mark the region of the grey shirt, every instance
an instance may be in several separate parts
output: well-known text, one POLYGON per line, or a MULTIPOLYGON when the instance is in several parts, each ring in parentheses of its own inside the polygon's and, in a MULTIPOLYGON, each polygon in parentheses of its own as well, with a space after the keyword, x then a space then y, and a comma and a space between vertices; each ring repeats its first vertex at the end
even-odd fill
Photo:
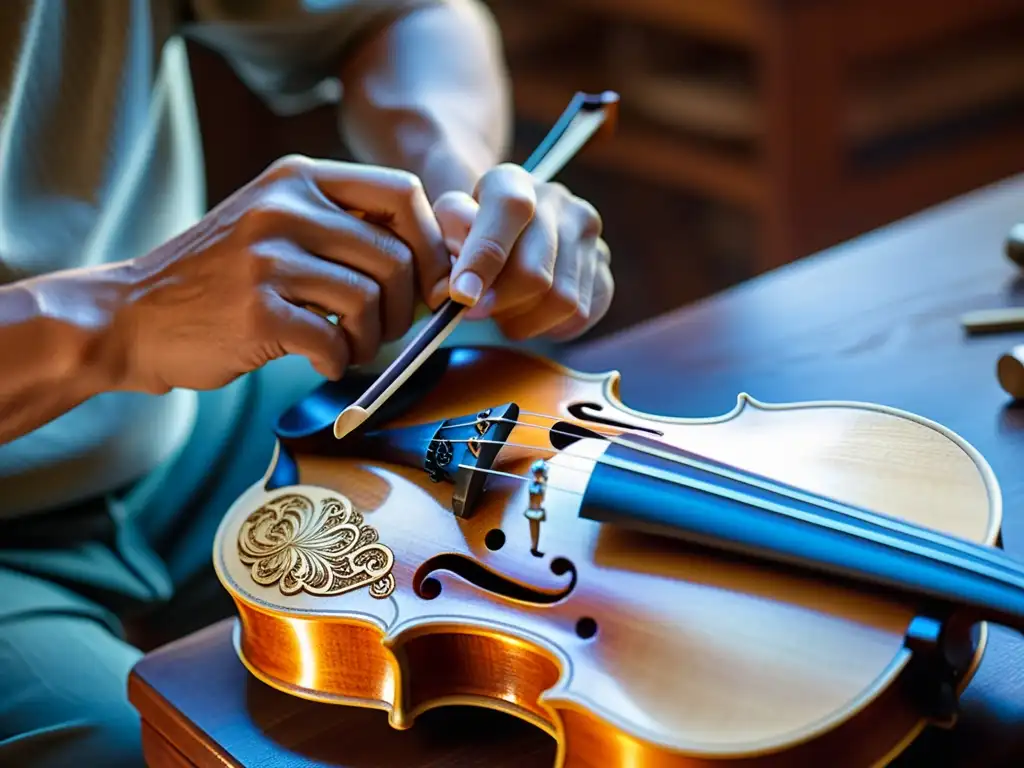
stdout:
MULTIPOLYGON (((278 111, 305 107, 333 77, 332 69, 346 48, 385 16, 424 0, 0 0, 0 283, 63 269, 117 261, 143 254, 195 223, 205 212, 203 160, 183 35, 193 37, 223 54, 244 82, 278 111)), ((111 392, 94 398, 30 434, 0 446, 0 516, 23 514, 64 504, 113 489, 137 479, 179 450, 191 432, 196 414, 196 392, 177 390, 163 396, 111 392)))

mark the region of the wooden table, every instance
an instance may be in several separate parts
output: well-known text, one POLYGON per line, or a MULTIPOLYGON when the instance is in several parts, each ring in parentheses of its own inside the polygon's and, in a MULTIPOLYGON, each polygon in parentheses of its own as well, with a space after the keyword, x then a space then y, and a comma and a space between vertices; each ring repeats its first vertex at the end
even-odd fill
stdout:
MULTIPOLYGON (((987 456, 1003 488, 1005 507, 1004 545, 1024 559, 1024 408, 1009 405, 994 376, 996 359, 1015 337, 965 338, 957 321, 961 312, 1024 300, 1024 280, 1003 254, 1003 239, 1013 224, 1024 217, 1024 176, 920 215, 630 331, 571 352, 565 362, 587 370, 621 369, 623 397, 632 407, 701 418, 729 410, 742 390, 764 401, 827 399, 870 400, 917 412, 959 432, 987 456)), ((509 717, 481 710, 437 710, 424 716, 410 732, 391 732, 382 713, 314 704, 283 695, 251 679, 233 655, 228 621, 148 655, 136 666, 130 684, 130 697, 143 714, 147 750, 152 766, 326 766, 351 768, 502 767, 532 768, 553 766, 554 746, 549 737, 509 717)), ((998 628, 966 697, 962 720, 952 732, 926 732, 900 761, 900 765, 981 766, 1024 764, 1024 643, 998 628)))

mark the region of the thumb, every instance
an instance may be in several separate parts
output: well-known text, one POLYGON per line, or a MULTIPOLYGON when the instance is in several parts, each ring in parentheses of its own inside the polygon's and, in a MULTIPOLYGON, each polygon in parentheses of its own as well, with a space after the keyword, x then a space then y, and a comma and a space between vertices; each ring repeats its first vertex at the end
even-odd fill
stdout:
POLYGON ((475 196, 479 203, 479 208, 461 248, 451 273, 451 297, 466 306, 474 306, 484 293, 496 280, 509 258, 519 236, 533 218, 537 202, 532 177, 521 167, 503 163, 485 174, 477 185, 475 196))
POLYGON ((479 209, 478 205, 472 197, 462 191, 451 191, 440 196, 432 207, 446 248, 450 254, 449 272, 445 274, 433 285, 425 299, 430 307, 436 307, 450 297, 450 270, 458 256, 470 231, 479 209))

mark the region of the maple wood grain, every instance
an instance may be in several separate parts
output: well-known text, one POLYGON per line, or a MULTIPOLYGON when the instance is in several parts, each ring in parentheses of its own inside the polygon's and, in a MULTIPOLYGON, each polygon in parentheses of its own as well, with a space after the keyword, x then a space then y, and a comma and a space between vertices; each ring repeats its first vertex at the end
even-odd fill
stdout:
MULTIPOLYGON (((1024 561, 1024 406, 1004 392, 997 378, 998 359, 1024 339, 1024 332, 969 337, 960 326, 960 315, 971 310, 1024 305, 1024 272, 1006 256, 1006 238, 1024 216, 1024 175, 962 197, 746 283, 690 307, 588 345, 566 359, 579 370, 622 370, 621 396, 627 405, 675 416, 700 417, 727 412, 741 391, 768 402, 826 399, 865 400, 911 411, 944 424, 975 446, 991 464, 1002 490, 1004 506, 1002 546, 1024 561)), ((928 732, 899 760, 899 766, 999 766, 1024 764, 1024 644, 1019 636, 996 627, 977 674, 963 697, 963 715, 954 730, 928 732)))
MULTIPOLYGON (((588 441, 554 452, 544 422, 521 415, 492 468, 519 477, 540 457, 549 463, 539 554, 533 552, 523 511, 529 507, 528 486, 494 477, 468 520, 450 514, 452 485, 434 482, 417 466, 367 468, 362 458, 330 455, 330 446, 290 443, 298 483, 271 491, 259 480, 230 506, 214 544, 216 572, 241 612, 239 651, 251 672, 274 687, 310 698, 387 709, 396 727, 413 727, 417 713, 441 703, 468 702, 516 713, 557 737, 567 756, 556 768, 720 766, 790 766, 795 761, 855 768, 901 750, 923 725, 911 701, 900 699, 914 677, 903 649, 907 627, 920 609, 765 564, 743 564, 580 518, 579 507, 593 461, 600 461, 608 442, 588 441), (340 526, 357 525, 373 537, 380 564, 371 577, 287 582, 278 547, 298 545, 332 561, 339 572, 358 575, 340 538, 280 538, 280 530, 320 531, 328 516, 340 526), (428 598, 418 590, 428 574, 439 586, 428 598), (582 637, 573 630, 585 616, 596 632, 582 637), (465 563, 475 563, 489 578, 462 569, 465 563), (875 700, 880 685, 897 695, 875 700), (501 533, 501 546, 487 546, 494 532, 501 533), (381 592, 351 587, 375 582, 381 592), (813 654, 803 646, 806 638, 816 638, 813 654)), ((743 471, 989 545, 996 542, 1001 514, 997 490, 970 447, 908 416, 864 406, 767 407, 748 401, 719 420, 669 420, 619 407, 614 375, 582 374, 506 348, 456 355, 444 375, 391 426, 430 424, 515 401, 521 414, 572 413, 574 403, 600 403, 601 417, 659 432, 659 442, 743 471)))

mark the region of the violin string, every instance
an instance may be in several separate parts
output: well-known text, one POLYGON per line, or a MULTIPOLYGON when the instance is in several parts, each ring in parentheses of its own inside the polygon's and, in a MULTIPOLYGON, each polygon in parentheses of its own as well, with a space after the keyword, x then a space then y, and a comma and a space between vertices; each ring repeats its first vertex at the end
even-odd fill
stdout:
MULTIPOLYGON (((539 447, 534 445, 495 440, 470 438, 466 439, 455 439, 441 438, 450 443, 463 443, 496 444, 505 447, 511 447, 535 450, 539 447)), ((582 461, 590 461, 586 457, 554 451, 558 456, 565 456, 582 461)), ((592 467, 576 467, 566 466, 566 468, 574 471, 585 472, 590 472, 592 467)), ((434 437, 431 442, 438 439, 434 437)), ((521 477, 528 478, 528 476, 524 475, 521 477)))
MULTIPOLYGON (((559 434, 575 437, 581 437, 579 435, 558 430, 538 424, 534 424, 518 419, 511 419, 504 417, 488 418, 484 419, 484 421, 500 423, 510 423, 516 426, 523 426, 546 430, 559 434)), ((447 425, 441 428, 446 430, 451 429, 475 426, 479 420, 475 419, 471 421, 447 425)), ((520 414, 532 415, 554 421, 567 421, 559 417, 526 411, 520 411, 520 414)), ((613 436, 619 433, 612 431, 602 431, 587 425, 587 429, 601 435, 609 435, 613 436)))
MULTIPOLYGON (((780 486, 765 478, 760 483, 747 476, 710 465, 646 446, 633 445, 627 441, 609 438, 609 442, 630 450, 653 455, 674 463, 702 470, 716 476, 728 478, 740 483, 754 486, 794 500, 823 507, 839 514, 844 514, 866 522, 873 522, 881 526, 902 532, 908 535, 925 538, 936 544, 945 543, 942 537, 933 534, 929 531, 904 523, 893 518, 879 515, 835 500, 803 494, 798 491, 780 486)), ((520 426, 541 429, 553 434, 585 440, 585 436, 551 427, 510 419, 492 419, 520 426)), ((563 421, 558 417, 525 411, 520 411, 552 420, 563 421)))
MULTIPOLYGON (((789 518, 811 523, 912 554, 929 557, 928 551, 908 542, 837 520, 833 520, 818 513, 793 510, 778 504, 739 493, 732 500, 789 518)), ((595 461, 647 476, 652 476, 665 481, 721 497, 729 498, 730 493, 724 489, 661 471, 612 458, 605 457, 595 461)), ((975 572, 982 571, 997 580, 1004 580, 1019 589, 1024 589, 1024 580, 1017 578, 1020 574, 1003 561, 994 562, 995 569, 975 564, 954 554, 939 555, 952 565, 958 565, 966 570, 975 572), (1007 573, 1000 572, 1004 567, 1007 573)), ((533 480, 529 475, 521 475, 460 464, 459 468, 504 476, 523 481, 533 480)), ((585 493, 551 485, 547 485, 557 490, 577 495, 585 495, 585 493)))
MULTIPOLYGON (((607 437, 608 441, 630 450, 655 456, 674 463, 701 470, 715 476, 728 478, 746 485, 760 488, 792 500, 823 508, 895 532, 899 532, 911 538, 928 542, 936 546, 970 551, 976 558, 1024 579, 1024 567, 1000 557, 985 547, 948 537, 893 518, 857 508, 835 500, 804 494, 796 490, 777 485, 766 478, 756 480, 745 475, 647 446, 635 445, 615 437, 607 437)), ((545 430, 550 433, 581 439, 593 439, 578 434, 515 419, 497 418, 486 420, 545 430)), ((712 486, 699 489, 671 474, 672 482, 728 498, 729 492, 712 486)), ((836 520, 835 525, 849 529, 863 539, 872 532, 836 520)), ((806 521, 834 528, 827 516, 812 513, 806 521)), ((521 410, 523 413, 554 421, 566 421, 560 417, 521 410)), ((890 539, 889 546, 906 551, 900 539, 890 539)), ((635 464, 630 470, 642 474, 649 473, 649 469, 635 464)), ((780 506, 775 512, 794 518, 793 513, 780 506)), ((599 463, 612 464, 603 457, 595 460, 599 463)), ((759 503, 752 506, 771 511, 759 503)), ((477 420, 465 425, 475 425, 477 420)))
MULTIPOLYGON (((639 474, 648 476, 735 501, 792 519, 796 519, 842 532, 857 538, 873 541, 891 548, 933 559, 934 555, 914 542, 893 537, 883 532, 876 532, 813 512, 800 511, 763 499, 740 492, 732 491, 707 483, 613 457, 602 457, 599 462, 639 474)), ((987 550, 981 549, 979 558, 994 566, 994 570, 963 559, 966 548, 955 542, 961 553, 951 546, 952 552, 938 553, 939 558, 970 571, 985 570, 992 578, 1009 580, 1019 589, 1024 589, 1024 570, 1017 564, 1004 558, 991 557, 987 550)), ((940 540, 937 544, 942 545, 948 543, 940 540)))
MULTIPOLYGON (((531 476, 491 469, 471 466, 472 465, 459 464, 457 468, 494 475, 495 475, 526 482, 534 480, 531 476)), ((545 483, 545 488, 556 490, 573 495, 582 496, 584 492, 577 489, 571 489, 548 483, 545 483)))
MULTIPOLYGON (((589 438, 589 436, 557 429, 553 427, 537 424, 533 424, 522 420, 501 417, 492 419, 486 419, 486 421, 501 423, 507 423, 517 426, 543 430, 548 433, 578 439, 589 438)), ((478 423, 475 421, 469 423, 449 425, 440 429, 450 429, 458 427, 464 427, 473 426, 478 423)), ((597 430, 591 430, 606 437, 613 438, 614 434, 598 432, 597 430)), ((434 437, 431 441, 444 439, 450 442, 460 442, 446 438, 440 438, 434 437)), ((557 421, 565 421, 562 419, 554 419, 557 421)), ((585 427, 587 430, 591 427, 585 427)))

